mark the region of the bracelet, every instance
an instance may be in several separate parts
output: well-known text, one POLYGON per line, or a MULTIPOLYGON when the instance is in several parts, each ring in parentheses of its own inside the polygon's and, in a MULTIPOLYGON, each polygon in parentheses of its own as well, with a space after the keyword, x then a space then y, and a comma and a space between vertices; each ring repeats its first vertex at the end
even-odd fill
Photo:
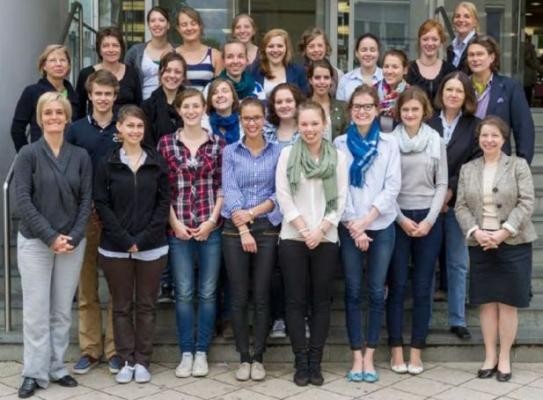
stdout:
POLYGON ((217 225, 217 220, 212 216, 211 215, 208 219, 208 221, 212 223, 213 225, 217 225))
POLYGON ((239 235, 241 236, 247 233, 250 233, 250 230, 249 229, 245 229, 241 231, 239 231, 239 235))

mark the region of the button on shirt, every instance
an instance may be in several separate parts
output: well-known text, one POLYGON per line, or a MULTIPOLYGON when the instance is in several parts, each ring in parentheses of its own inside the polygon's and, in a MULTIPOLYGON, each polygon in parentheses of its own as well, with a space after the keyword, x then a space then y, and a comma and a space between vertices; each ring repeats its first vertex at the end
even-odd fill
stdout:
POLYGON ((473 37, 476 33, 473 29, 462 41, 459 41, 457 37, 454 38, 451 44, 452 44, 453 52, 454 53, 453 64, 457 68, 459 64, 463 53, 465 51, 468 44, 473 37))
POLYGON ((448 123, 444 113, 442 110, 440 113, 440 117, 442 122, 443 130, 443 138, 446 145, 448 145, 449 142, 452 137, 454 130, 455 130, 461 116, 462 116, 462 112, 459 112, 458 114, 453 120, 450 124, 448 123))
MULTIPOLYGON (((356 68, 341 77, 336 94, 336 99, 348 102, 352 94, 356 88, 364 83, 364 82, 360 68, 356 68)), ((382 69, 377 66, 372 77, 372 86, 376 84, 382 80, 383 76, 382 69)))
POLYGON ((242 140, 225 147, 223 155, 223 167, 222 167, 224 203, 221 214, 225 218, 231 218, 234 211, 242 209, 246 210, 254 207, 269 199, 274 203, 274 209, 265 216, 275 227, 281 223, 282 216, 276 203, 275 190, 275 170, 281 149, 280 145, 266 141, 266 145, 258 155, 253 156, 242 140))

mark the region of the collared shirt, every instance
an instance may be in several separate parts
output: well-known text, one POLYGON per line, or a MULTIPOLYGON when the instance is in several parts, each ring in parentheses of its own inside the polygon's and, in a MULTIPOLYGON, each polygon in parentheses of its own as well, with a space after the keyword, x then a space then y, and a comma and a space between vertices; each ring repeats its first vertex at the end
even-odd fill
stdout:
POLYGON ((442 109, 439 115, 441 119, 443 128, 443 140, 447 146, 449 142, 452 137, 452 135, 462 115, 462 112, 460 111, 450 124, 447 121, 445 114, 442 109))
POLYGON ((282 219, 275 197, 275 171, 280 152, 282 147, 276 143, 272 143, 266 140, 265 146, 258 155, 254 156, 246 146, 243 140, 225 146, 223 154, 222 179, 223 185, 224 203, 221 214, 225 218, 231 218, 234 211, 242 209, 249 209, 258 205, 269 199, 274 203, 274 209, 264 216, 275 226, 279 225, 282 219))
POLYGON ((475 116, 482 119, 487 115, 487 111, 490 99, 490 93, 493 79, 493 75, 491 75, 486 87, 483 92, 479 95, 476 90, 477 104, 477 109, 475 113, 475 116))
POLYGON ((454 38, 451 44, 452 44, 453 52, 454 53, 453 64, 456 68, 459 65, 462 55, 470 41, 476 33, 476 32, 477 31, 473 30, 461 41, 459 41, 457 37, 454 38))
MULTIPOLYGON (((352 94, 356 88, 364 83, 363 77, 360 68, 356 68, 341 77, 336 94, 336 99, 348 102, 352 94)), ((372 76, 372 80, 371 84, 372 86, 376 84, 383 79, 382 69, 377 66, 374 73, 372 76)))
POLYGON ((158 144, 158 150, 165 160, 169 170, 168 174, 171 192, 171 204, 179 220, 188 227, 195 228, 209 219, 215 206, 217 198, 223 196, 221 185, 222 151, 225 145, 224 140, 215 135, 210 134, 207 141, 198 148, 195 157, 191 156, 190 149, 178 140, 178 131, 162 137, 158 144))
MULTIPOLYGON (((368 230, 379 230, 384 229, 394 222, 397 216, 396 205, 396 200, 401 188, 401 160, 399 147, 395 138, 389 134, 381 133, 377 148, 378 153, 372 164, 365 173, 363 188, 350 185, 346 203, 345 211, 342 217, 342 221, 349 221, 360 218, 368 214, 373 206, 379 211, 379 217, 368 226, 368 230)), ((345 153, 349 170, 353 160, 353 156, 347 145, 347 135, 341 135, 335 139, 334 144, 341 152, 345 153)))
POLYGON ((278 127, 273 125, 268 122, 266 122, 263 129, 263 133, 265 138, 268 142, 279 144, 282 148, 292 144, 299 138, 299 133, 297 132, 294 133, 290 140, 286 141, 280 141, 277 136, 277 131, 278 127))

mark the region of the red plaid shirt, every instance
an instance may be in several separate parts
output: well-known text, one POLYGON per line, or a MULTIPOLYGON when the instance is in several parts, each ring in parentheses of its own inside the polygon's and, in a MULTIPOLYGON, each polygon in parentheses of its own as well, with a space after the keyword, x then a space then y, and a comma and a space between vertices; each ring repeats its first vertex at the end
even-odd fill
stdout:
POLYGON ((177 132, 163 136, 159 141, 158 150, 166 161, 169 169, 169 180, 171 192, 171 204, 179 220, 188 227, 195 228, 205 221, 209 219, 215 206, 217 198, 223 196, 221 186, 222 151, 225 144, 224 140, 215 135, 210 135, 208 140, 197 149, 195 158, 191 157, 190 151, 182 142, 177 139, 177 132))

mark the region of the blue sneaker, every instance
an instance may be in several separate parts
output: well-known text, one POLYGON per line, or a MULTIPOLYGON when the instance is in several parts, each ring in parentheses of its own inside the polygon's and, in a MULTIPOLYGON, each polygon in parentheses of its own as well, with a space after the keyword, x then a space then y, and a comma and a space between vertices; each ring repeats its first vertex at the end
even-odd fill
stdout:
POLYGON ((117 374, 121 368, 122 366, 121 360, 119 356, 118 355, 114 355, 109 359, 108 364, 108 368, 111 374, 117 374))
POLYGON ((78 361, 74 366, 73 368, 73 372, 80 375, 85 374, 90 371, 90 370, 99 364, 99 360, 95 359, 94 358, 87 355, 82 355, 80 359, 78 361))
POLYGON ((346 378, 349 382, 362 382, 364 379, 364 374, 361 370, 361 372, 355 372, 351 370, 347 373, 346 378))
POLYGON ((374 383, 378 381, 379 380, 379 376, 377 372, 375 371, 373 372, 364 372, 363 375, 363 380, 366 382, 370 383, 374 383))

